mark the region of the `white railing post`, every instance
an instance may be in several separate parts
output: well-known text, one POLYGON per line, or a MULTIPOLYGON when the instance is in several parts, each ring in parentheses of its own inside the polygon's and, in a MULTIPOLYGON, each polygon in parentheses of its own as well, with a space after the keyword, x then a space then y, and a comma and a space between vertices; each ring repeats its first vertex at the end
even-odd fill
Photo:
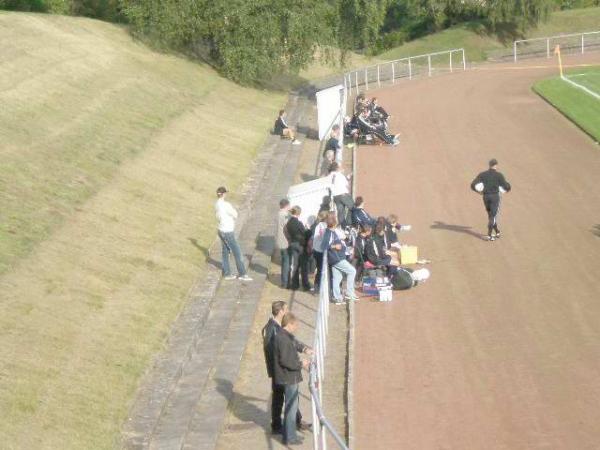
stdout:
POLYGON ((466 64, 465 51, 463 47, 462 52, 462 58, 463 66, 463 70, 466 71, 466 64))
POLYGON ((408 61, 409 78, 409 80, 412 80, 412 70, 411 59, 409 56, 408 61))
POLYGON ((585 34, 582 34, 581 37, 581 53, 584 54, 584 38, 585 34))
POLYGON ((428 55, 428 76, 431 76, 432 74, 431 59, 431 55, 428 55))
POLYGON ((378 63, 377 68, 377 82, 379 88, 380 86, 380 66, 378 63))
POLYGON ((365 79, 365 90, 367 90, 369 89, 368 84, 368 70, 366 67, 364 71, 365 79))
POLYGON ((514 61, 516 64, 517 60, 517 42, 519 41, 514 41, 513 46, 514 61))
POLYGON ((452 74, 453 70, 453 66, 452 62, 453 64, 452 57, 453 53, 454 52, 450 51, 449 56, 449 61, 450 71, 452 74))
POLYGON ((359 93, 358 72, 357 70, 355 73, 355 79, 356 95, 358 96, 359 93))
POLYGON ((392 84, 395 84, 395 64, 393 61, 391 64, 392 80, 392 84))
POLYGON ((550 58, 550 40, 548 37, 546 40, 547 57, 548 58, 550 58))

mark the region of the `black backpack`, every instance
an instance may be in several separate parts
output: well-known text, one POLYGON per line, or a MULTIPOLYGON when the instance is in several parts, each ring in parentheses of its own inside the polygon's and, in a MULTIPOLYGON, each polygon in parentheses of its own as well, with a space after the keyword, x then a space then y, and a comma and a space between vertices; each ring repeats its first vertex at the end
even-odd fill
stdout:
POLYGON ((397 272, 393 275, 391 279, 393 290, 406 290, 411 288, 415 285, 411 273, 412 272, 410 269, 398 268, 397 272))

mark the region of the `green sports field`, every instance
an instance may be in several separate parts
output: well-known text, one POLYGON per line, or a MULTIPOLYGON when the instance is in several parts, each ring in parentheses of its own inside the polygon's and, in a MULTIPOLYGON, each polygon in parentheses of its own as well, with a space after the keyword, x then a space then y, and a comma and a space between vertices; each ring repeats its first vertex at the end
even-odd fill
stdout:
POLYGON ((600 66, 582 69, 572 70, 565 73, 565 78, 583 87, 582 89, 558 77, 539 81, 534 86, 534 90, 598 142, 600 141, 600 99, 592 93, 600 95, 600 66))

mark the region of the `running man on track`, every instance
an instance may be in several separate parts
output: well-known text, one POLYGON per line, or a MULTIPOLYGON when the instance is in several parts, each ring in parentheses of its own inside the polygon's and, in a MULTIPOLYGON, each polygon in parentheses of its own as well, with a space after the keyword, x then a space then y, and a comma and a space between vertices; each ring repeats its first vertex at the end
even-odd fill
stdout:
POLYGON ((480 173, 471 184, 471 189, 483 195, 483 202, 488 215, 488 229, 487 240, 492 241, 500 237, 500 231, 497 222, 497 217, 500 205, 500 192, 510 192, 511 186, 506 180, 503 174, 497 171, 498 161, 492 158, 489 162, 489 170, 480 173), (495 235, 491 234, 494 230, 495 235))

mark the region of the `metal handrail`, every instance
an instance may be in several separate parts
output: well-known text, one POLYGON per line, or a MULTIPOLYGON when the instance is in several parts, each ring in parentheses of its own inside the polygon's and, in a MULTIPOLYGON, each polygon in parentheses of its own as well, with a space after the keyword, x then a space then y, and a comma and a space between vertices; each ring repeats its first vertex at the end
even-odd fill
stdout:
POLYGON ((515 40, 513 43, 513 58, 514 62, 517 62, 518 58, 517 48, 518 44, 530 42, 546 41, 546 55, 549 59, 551 55, 551 48, 550 42, 554 40, 565 39, 563 38, 581 37, 581 43, 578 47, 580 46, 582 55, 585 51, 585 36, 600 34, 600 31, 590 31, 588 32, 572 33, 543 37, 525 39, 515 40))
POLYGON ((309 388, 311 396, 311 401, 313 421, 313 448, 316 450, 320 449, 327 450, 326 432, 328 432, 341 450, 349 450, 348 446, 325 416, 322 407, 322 381, 325 375, 324 361, 327 345, 326 341, 328 329, 329 305, 329 270, 327 258, 327 252, 323 252, 323 257, 321 278, 315 328, 315 335, 313 347, 314 351, 314 355, 309 368, 309 388))
POLYGON ((428 76, 432 76, 434 68, 432 64, 432 57, 443 55, 448 55, 448 68, 451 73, 456 68, 461 68, 466 71, 466 57, 464 48, 453 49, 425 54, 411 56, 367 66, 344 73, 343 78, 344 86, 347 91, 351 93, 353 86, 358 94, 358 85, 365 85, 365 90, 369 90, 369 83, 377 83, 377 87, 381 86, 381 69, 389 67, 391 72, 390 78, 393 84, 397 78, 404 78, 413 79, 413 70, 412 63, 427 57, 428 76), (407 62, 408 68, 408 73, 401 77, 397 77, 395 68, 397 63, 407 62), (460 53, 462 56, 458 66, 453 60, 453 54, 460 53), (369 71, 374 69, 376 70, 376 78, 370 81, 369 71))

